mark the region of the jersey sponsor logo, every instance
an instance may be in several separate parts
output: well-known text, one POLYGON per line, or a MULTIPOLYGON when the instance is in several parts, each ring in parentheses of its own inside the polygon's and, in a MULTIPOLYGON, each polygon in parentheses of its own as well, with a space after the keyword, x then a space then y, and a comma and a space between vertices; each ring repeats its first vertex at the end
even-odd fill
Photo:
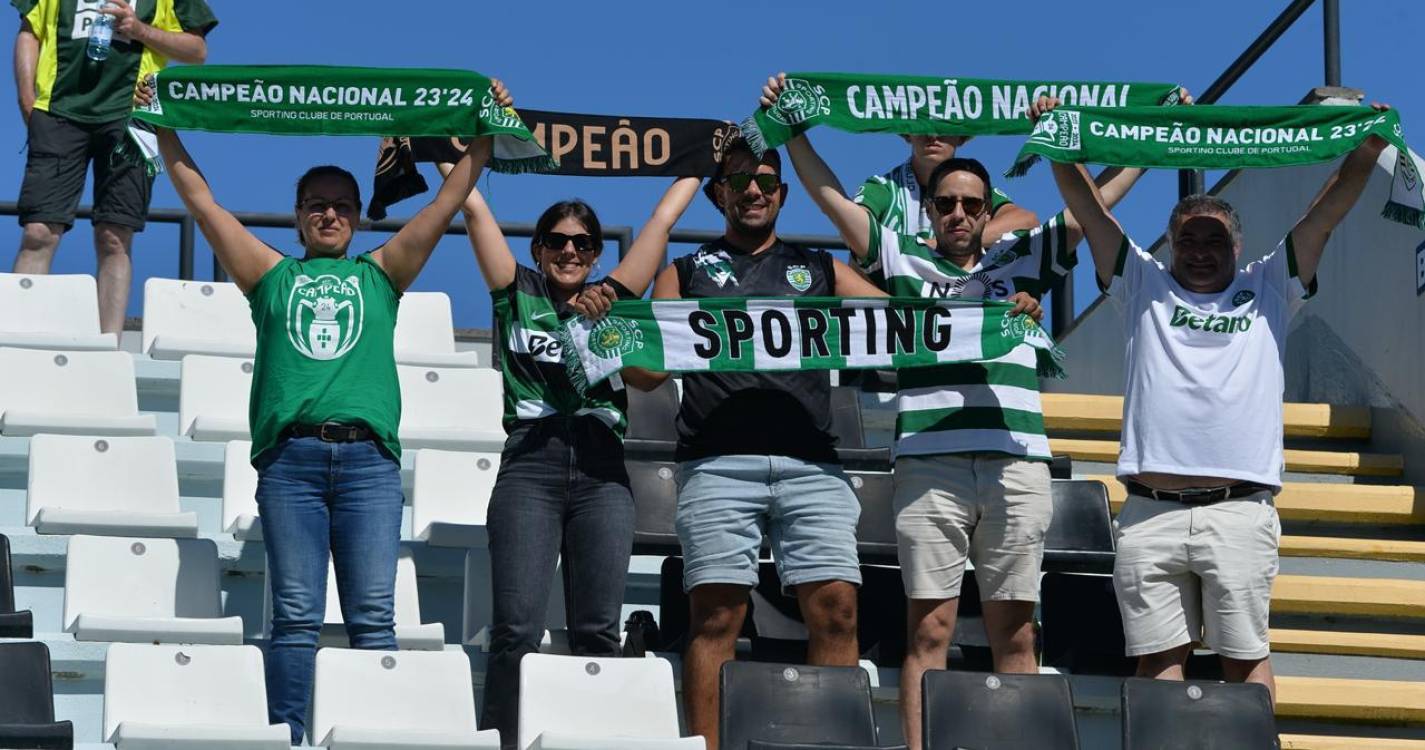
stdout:
POLYGON ((805 79, 787 78, 782 92, 767 113, 773 120, 783 125, 791 126, 813 121, 817 118, 831 114, 830 100, 823 87, 814 85, 805 79))
POLYGON ((351 350, 360 339, 364 321, 364 305, 358 277, 353 275, 342 279, 332 274, 324 274, 314 278, 300 273, 296 278, 287 302, 286 321, 289 341, 298 352, 311 359, 324 361, 338 359, 351 350))
POLYGON ((1004 280, 994 278, 984 271, 979 271, 957 278, 949 282, 930 282, 929 296, 935 298, 946 298, 955 297, 985 299, 1010 296, 1010 289, 1004 280))
POLYGON ((1222 333, 1233 334, 1250 330, 1252 320, 1248 315, 1237 316, 1213 315, 1200 316, 1196 314, 1191 310, 1181 305, 1175 305, 1170 322, 1171 327, 1199 330, 1214 333, 1222 333))
POLYGON ((708 276, 722 289, 730 280, 734 287, 738 285, 731 263, 731 258, 725 251, 720 250, 709 252, 703 252, 695 255, 693 260, 695 267, 703 269, 708 276))
POLYGON ((508 348, 514 353, 528 355, 537 362, 547 363, 562 364, 562 346, 558 338, 548 332, 534 331, 518 326, 512 326, 508 348))
POLYGON ((1255 293, 1250 290, 1241 290, 1234 295, 1232 299, 1232 304, 1235 306, 1240 306, 1249 302, 1255 298, 1255 293))
POLYGON ((789 285, 799 292, 803 292, 810 288, 813 280, 812 274, 808 266, 799 264, 788 265, 784 275, 789 285))
POLYGON ((622 318, 606 318, 594 326, 589 335, 588 346, 591 353, 600 358, 607 359, 614 359, 643 348, 643 333, 632 321, 622 318))
MULTIPOLYGON (((101 15, 100 9, 107 4, 109 0, 75 0, 74 14, 71 25, 71 39, 87 39, 93 24, 101 15)), ((128 36, 119 32, 116 27, 113 32, 112 41, 117 42, 127 42, 131 41, 128 36)), ((129 4, 138 12, 137 1, 129 4)), ((145 20, 141 15, 138 20, 145 20)))

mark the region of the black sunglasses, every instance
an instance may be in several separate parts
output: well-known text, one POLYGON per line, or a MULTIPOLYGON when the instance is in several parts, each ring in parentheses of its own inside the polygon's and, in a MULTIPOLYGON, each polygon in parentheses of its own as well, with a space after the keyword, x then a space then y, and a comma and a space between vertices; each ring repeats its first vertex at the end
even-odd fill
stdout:
POLYGON ((779 188, 781 184, 779 176, 775 174, 765 173, 755 174, 742 172, 727 174, 723 179, 734 191, 741 192, 747 190, 751 183, 755 182, 762 193, 768 194, 779 188))
POLYGON ((545 232, 539 242, 542 247, 552 250, 562 250, 568 243, 572 242, 576 251, 580 253, 591 253, 596 249, 593 237, 589 233, 567 234, 556 232, 545 232))
POLYGON ((938 214, 945 215, 953 213, 957 204, 962 206, 966 216, 979 216, 984 210, 987 202, 981 197, 934 196, 930 199, 938 214))

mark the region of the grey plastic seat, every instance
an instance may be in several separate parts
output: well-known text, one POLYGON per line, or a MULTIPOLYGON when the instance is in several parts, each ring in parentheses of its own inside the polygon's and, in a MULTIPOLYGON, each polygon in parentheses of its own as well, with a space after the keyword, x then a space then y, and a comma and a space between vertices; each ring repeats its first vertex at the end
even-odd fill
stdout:
POLYGON ((939 670, 925 672, 922 681, 923 700, 922 721, 924 745, 931 748, 974 748, 978 750, 1019 750, 1024 747, 1039 750, 1079 750, 1071 690, 1068 679, 1059 675, 1019 675, 939 670))
POLYGON ((720 676, 719 750, 748 750, 750 740, 810 743, 834 743, 873 746, 878 742, 872 706, 869 675, 861 667, 829 667, 734 661, 724 664, 720 676))
POLYGON ((1240 683, 1233 684, 1205 681, 1169 681, 1130 677, 1122 685, 1123 750, 1223 750, 1239 748, 1276 748, 1278 738, 1271 698, 1266 687, 1260 684, 1240 683), (1210 733, 1202 731, 1203 726, 1212 726, 1210 733))

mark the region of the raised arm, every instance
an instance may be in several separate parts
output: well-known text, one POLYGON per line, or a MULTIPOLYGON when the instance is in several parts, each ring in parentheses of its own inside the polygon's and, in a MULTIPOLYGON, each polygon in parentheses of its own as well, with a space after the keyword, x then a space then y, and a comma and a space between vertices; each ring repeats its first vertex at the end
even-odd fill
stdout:
POLYGON ((1080 237, 1087 237, 1100 285, 1106 288, 1111 280, 1118 253, 1123 241, 1123 233, 1121 227, 1111 214, 1097 186, 1085 167, 1080 164, 1052 162, 1054 177, 1067 208, 1064 220, 1069 227, 1071 247, 1077 244, 1080 237))
MULTIPOLYGON (((855 258, 862 259, 867 255, 870 231, 870 213, 847 196, 838 179, 812 146, 804 132, 785 144, 794 168, 803 187, 822 211, 831 221, 855 258)), ((762 90, 760 104, 765 108, 773 105, 785 85, 785 73, 780 73, 768 79, 762 90)))
POLYGON ((697 177, 682 177, 675 180, 661 198, 650 218, 641 229, 629 251, 609 275, 630 291, 640 295, 647 290, 664 263, 670 233, 697 193, 701 180, 697 177))
POLYGON ((834 279, 834 292, 836 296, 847 297, 885 297, 889 295, 870 281, 865 276, 839 260, 833 259, 834 279))
POLYGON ((1016 204, 1011 203, 1004 205, 992 215, 983 232, 983 236, 987 242, 992 242, 1005 234, 1020 230, 1030 230, 1041 224, 1035 213, 1016 204))
MULTIPOLYGON (((1380 153, 1388 144, 1383 138, 1371 135, 1346 156, 1338 170, 1329 177, 1304 217, 1298 221, 1291 231, 1292 248, 1296 259, 1298 280, 1308 287, 1314 280, 1326 243, 1334 229, 1356 203, 1364 189, 1380 153)), ((1378 112, 1390 109, 1386 104, 1372 104, 1378 112)))
POLYGON ((114 18, 114 30, 151 49, 166 58, 186 64, 203 64, 206 59, 207 49, 204 35, 212 24, 193 30, 182 29, 166 30, 139 20, 132 6, 125 0, 108 0, 99 11, 114 18))
MULTIPOLYGON (((497 221, 478 189, 471 189, 461 207, 464 218, 466 231, 474 251, 477 263, 489 289, 496 290, 507 288, 515 279, 517 262, 497 221)), ((448 179, 454 165, 446 163, 437 164, 438 171, 448 179)))
POLYGON ((157 137, 161 154, 172 185, 216 255, 218 261, 241 291, 248 293, 268 270, 275 266, 282 256, 247 230, 234 216, 216 202, 209 185, 174 131, 159 127, 157 137))
POLYGON ((40 44, 37 36, 27 20, 22 18, 19 30, 14 43, 13 60, 13 69, 18 105, 23 119, 27 124, 36 100, 35 84, 36 78, 36 69, 40 44))
MULTIPOLYGON (((413 217, 372 256, 402 292, 412 284, 448 227, 456 212, 460 210, 474 189, 480 173, 492 153, 492 137, 484 136, 473 140, 462 157, 451 170, 433 200, 413 217)), ((491 92, 500 107, 509 107, 514 102, 500 81, 492 80, 491 92)))

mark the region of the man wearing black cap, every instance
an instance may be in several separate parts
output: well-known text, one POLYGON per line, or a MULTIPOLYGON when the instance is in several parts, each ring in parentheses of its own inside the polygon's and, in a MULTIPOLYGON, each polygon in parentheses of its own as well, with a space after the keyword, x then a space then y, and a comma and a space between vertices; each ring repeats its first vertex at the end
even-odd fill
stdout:
POLYGON ((1100 287, 1123 309, 1127 340, 1122 446, 1116 472, 1130 494, 1117 518, 1117 553, 1114 578, 1129 656, 1139 657, 1138 675, 1179 681, 1192 644, 1200 642, 1220 655, 1227 680, 1261 683, 1274 693, 1268 630, 1271 586, 1278 569, 1279 520, 1272 498, 1280 490, 1283 465, 1283 351, 1289 321, 1317 288, 1317 269, 1328 238, 1359 197, 1386 142, 1373 136, 1349 153, 1308 210, 1270 254, 1238 271, 1242 240, 1239 216, 1230 204, 1214 196, 1197 194, 1180 200, 1169 215, 1170 265, 1164 266, 1130 240, 1108 210, 1082 165, 1053 163, 1058 187, 1089 241, 1100 287))

